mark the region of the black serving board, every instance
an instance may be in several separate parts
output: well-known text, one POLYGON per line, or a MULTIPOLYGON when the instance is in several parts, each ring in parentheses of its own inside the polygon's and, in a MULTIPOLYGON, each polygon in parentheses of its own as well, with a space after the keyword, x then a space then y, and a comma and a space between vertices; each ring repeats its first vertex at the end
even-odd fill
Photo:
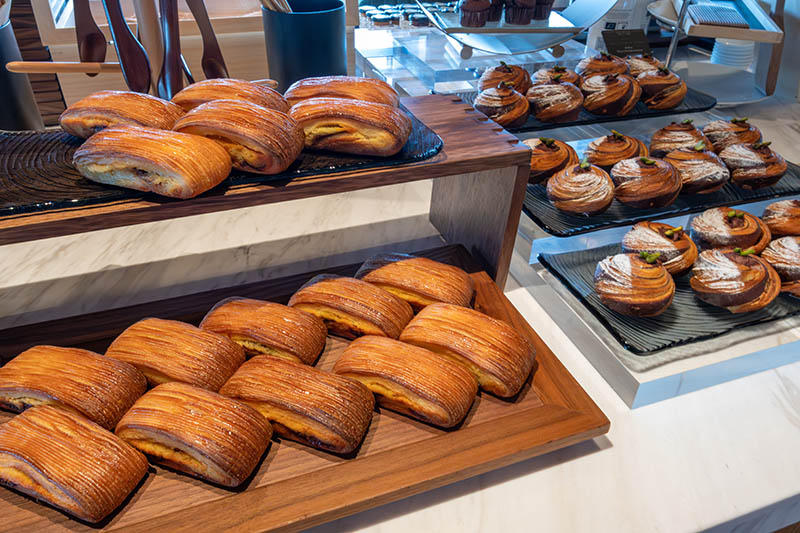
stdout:
MULTIPOLYGON (((681 104, 674 108, 666 110, 650 110, 642 101, 638 102, 632 111, 626 116, 616 116, 596 115, 582 109, 576 121, 556 123, 539 121, 531 114, 524 125, 516 128, 507 128, 509 132, 516 133, 539 131, 574 126, 579 126, 648 118, 706 111, 714 107, 717 101, 714 97, 688 87, 686 96, 681 104)), ((478 93, 477 91, 457 93, 455 94, 472 106, 478 93)))
MULTIPOLYGON (((83 141, 60 130, 43 132, 14 132, 0 131, 0 216, 4 216, 121 201, 134 201, 144 199, 161 202, 180 201, 142 192, 92 182, 82 177, 71 164, 73 154, 83 141)), ((267 176, 234 170, 226 180, 206 194, 220 194, 229 188, 247 184, 266 183, 277 185, 299 178, 318 175, 401 165, 424 160, 437 154, 443 147, 442 139, 409 111, 405 110, 412 120, 412 132, 404 148, 394 156, 386 158, 303 151, 297 160, 283 173, 267 176)))
POLYGON ((724 309, 709 305, 696 298, 689 284, 690 273, 675 278, 676 290, 672 304, 664 313, 656 317, 630 317, 614 312, 603 305, 594 290, 593 278, 596 266, 605 257, 619 253, 621 249, 619 243, 586 250, 555 254, 543 253, 539 255, 539 262, 558 278, 600 321, 617 340, 628 350, 637 355, 645 356, 659 350, 717 337, 735 329, 800 314, 800 299, 783 293, 765 308, 749 313, 733 314, 724 309))

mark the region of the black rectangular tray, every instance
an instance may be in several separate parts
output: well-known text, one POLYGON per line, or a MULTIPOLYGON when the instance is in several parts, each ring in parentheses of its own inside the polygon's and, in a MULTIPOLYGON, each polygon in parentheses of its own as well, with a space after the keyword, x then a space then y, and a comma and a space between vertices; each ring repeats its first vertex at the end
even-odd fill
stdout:
POLYGON ((697 299, 689 285, 690 273, 675 278, 676 290, 672 304, 663 314, 656 317, 630 317, 614 312, 603 305, 594 290, 593 278, 596 266, 605 257, 619 253, 621 249, 619 243, 591 249, 557 254, 542 253, 538 256, 540 263, 564 284, 627 350, 637 355, 646 356, 659 350, 717 337, 738 328, 771 321, 800 314, 800 299, 783 293, 765 308, 749 313, 733 314, 724 309, 712 306, 697 299))
MULTIPOLYGON (((72 154, 83 141, 60 130, 43 132, 16 132, 0 131, 0 216, 5 216, 112 202, 144 199, 164 203, 178 201, 153 194, 96 183, 83 178, 72 165, 72 154)), ((386 158, 303 151, 297 160, 283 173, 268 176, 233 170, 229 177, 218 186, 203 194, 219 194, 229 188, 245 184, 264 183, 279 185, 301 177, 401 165, 424 160, 437 154, 443 147, 442 139, 409 111, 404 109, 412 120, 412 133, 404 148, 394 156, 386 158)))

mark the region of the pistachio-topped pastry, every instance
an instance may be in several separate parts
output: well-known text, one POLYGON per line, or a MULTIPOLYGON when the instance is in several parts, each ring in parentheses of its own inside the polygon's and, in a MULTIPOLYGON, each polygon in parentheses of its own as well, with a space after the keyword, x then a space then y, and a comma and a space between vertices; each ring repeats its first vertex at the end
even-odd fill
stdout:
POLYGON ((644 157, 622 160, 612 167, 610 174, 616 186, 615 197, 621 202, 634 208, 648 208, 661 207, 671 204, 677 197, 681 190, 682 184, 681 179, 676 169, 670 164, 663 160, 644 157))
POLYGON ((727 183, 730 177, 728 169, 720 158, 713 152, 705 149, 705 142, 701 141, 690 147, 685 147, 669 152, 664 159, 676 168, 681 178, 683 194, 704 194, 717 191, 727 183))
POLYGON ((735 118, 728 120, 719 120, 711 122, 705 125, 702 130, 705 135, 713 143, 714 151, 718 154, 727 147, 734 144, 745 143, 753 144, 762 141, 762 135, 759 129, 749 123, 748 118, 735 118))
POLYGON ((605 52, 601 52, 595 56, 582 59, 578 64, 576 68, 577 74, 584 78, 596 75, 617 74, 628 74, 628 65, 623 59, 605 52))
POLYGON ((754 248, 757 255, 765 248, 771 239, 771 232, 763 221, 743 211, 726 207, 718 207, 707 210, 691 219, 690 224, 691 235, 696 244, 702 249, 713 248, 730 248, 739 247, 743 249, 754 248))
POLYGON ((571 165, 575 165, 579 162, 577 154, 573 148, 564 142, 545 137, 541 137, 537 139, 530 139, 523 141, 532 150, 531 159, 531 171, 529 179, 529 183, 537 183, 545 181, 558 172, 571 165))
POLYGON ((594 276, 595 291, 603 304, 612 310, 625 315, 642 317, 659 315, 667 309, 673 300, 675 289, 675 283, 667 270, 661 263, 659 253, 642 252, 638 254, 632 253, 625 253, 607 257, 598 263, 594 276))
POLYGON ((397 92, 388 84, 381 80, 372 78, 349 76, 325 76, 319 77, 304 78, 292 84, 283 95, 291 107, 299 102, 307 99, 323 97, 328 98, 339 98, 359 100, 387 105, 398 108, 399 100, 397 92))
POLYGON ((603 115, 625 116, 634 108, 641 95, 641 88, 636 80, 629 76, 622 74, 599 74, 584 79, 580 88, 585 93, 584 108, 591 113, 603 115))
POLYGON ((557 81, 571 83, 577 86, 580 82, 580 76, 574 71, 562 66, 556 65, 550 68, 543 68, 536 71, 533 75, 533 83, 548 83, 556 76, 560 76, 557 81))
POLYGON ((511 83, 516 91, 524 95, 532 84, 531 77, 527 70, 522 67, 515 65, 509 65, 503 61, 500 61, 500 65, 486 69, 481 76, 478 85, 478 90, 481 91, 492 88, 496 88, 501 82, 507 82, 511 83))
POLYGON ((613 182, 607 173, 599 167, 595 166, 585 160, 581 163, 570 165, 550 178, 547 183, 547 197, 558 210, 574 214, 587 215, 593 215, 601 213, 608 209, 614 198, 614 186, 613 182))
POLYGON ((514 89, 513 85, 506 82, 500 82, 497 87, 491 87, 480 92, 474 102, 474 107, 498 124, 504 127, 520 127, 527 121, 529 109, 528 100, 520 93, 514 89))
POLYGON ((574 84, 560 80, 560 75, 555 75, 550 81, 536 84, 527 91, 526 97, 536 118, 544 122, 567 122, 577 120, 584 101, 583 93, 574 84))
POLYGON ((788 166, 784 158, 769 148, 770 142, 757 142, 753 144, 737 144, 729 145, 719 153, 720 157, 731 171, 731 182, 745 189, 755 189, 775 185, 787 172, 788 166))
POLYGON ((641 87, 642 93, 642 100, 648 108, 657 110, 672 109, 678 106, 685 98, 687 91, 686 83, 674 72, 664 67, 642 73, 635 79, 641 87))
POLYGON ((639 254, 643 252, 650 255, 657 254, 659 260, 671 275, 676 276, 688 271, 694 263, 698 254, 697 247, 681 226, 675 227, 663 223, 646 221, 635 224, 625 235, 622 240, 622 249, 624 253, 630 253, 639 254))
POLYGON ((648 150, 645 144, 636 138, 624 135, 613 129, 611 134, 594 140, 589 144, 584 154, 589 162, 602 168, 607 171, 611 169, 615 164, 623 160, 637 157, 648 156, 648 150))
POLYGON ((290 106, 280 93, 266 86, 243 80, 224 78, 214 78, 200 81, 186 87, 173 96, 172 102, 178 105, 186 112, 202 104, 215 100, 244 100, 269 109, 273 109, 288 114, 290 106))
POLYGON ((625 57, 625 60, 628 65, 630 75, 635 78, 642 74, 642 73, 658 69, 664 67, 664 64, 650 53, 645 53, 637 55, 625 57))
POLYGON ((754 248, 738 248, 732 249, 714 249, 701 252, 693 269, 690 285, 699 299, 711 305, 724 308, 733 313, 740 313, 753 311, 763 308, 776 298, 781 288, 780 278, 774 268, 765 260, 757 256, 754 248))
POLYGON ((683 148, 692 148, 696 146, 698 142, 704 142, 704 150, 713 150, 713 146, 701 130, 694 125, 692 119, 686 119, 680 122, 674 122, 660 129, 653 134, 650 145, 650 154, 654 157, 662 158, 668 153, 683 148))
POLYGON ((768 205, 765 209, 761 218, 765 224, 769 227, 773 237, 788 235, 800 235, 800 200, 781 200, 768 205))
POLYGON ((784 236, 770 242, 761 255, 778 273, 781 279, 781 290, 792 294, 796 296, 800 296, 800 236, 784 236))

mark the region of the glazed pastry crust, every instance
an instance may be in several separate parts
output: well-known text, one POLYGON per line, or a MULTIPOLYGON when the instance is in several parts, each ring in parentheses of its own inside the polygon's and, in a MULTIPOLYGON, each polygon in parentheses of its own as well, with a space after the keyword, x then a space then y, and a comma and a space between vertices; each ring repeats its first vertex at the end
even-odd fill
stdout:
POLYGON ((119 419, 146 390, 147 380, 133 365, 86 350, 42 345, 33 347, 21 353, 0 369, 0 407, 16 412, 21 412, 30 407, 38 405, 55 405, 79 414, 108 429, 112 429, 119 419))
POLYGON ((185 383, 216 392, 245 360, 244 352, 241 347, 226 337, 182 322, 152 318, 148 318, 139 321, 128 328, 114 340, 108 349, 106 355, 133 365, 146 376, 151 386, 173 381, 185 383))
POLYGON ((758 147, 758 145, 744 144, 734 144, 728 146, 718 154, 731 171, 731 182, 745 189, 756 189, 774 185, 784 176, 788 169, 787 164, 783 157, 771 150, 768 146, 758 147))
POLYGON ((661 207, 671 204, 677 197, 681 190, 682 182, 677 170, 668 163, 659 159, 653 159, 654 164, 647 164, 640 158, 622 160, 611 168, 611 177, 615 184, 615 196, 620 202, 635 208, 646 208, 661 207))
POLYGON ((200 324, 200 328, 227 336, 243 347, 247 355, 269 355, 306 364, 313 364, 325 347, 327 336, 327 329, 321 319, 300 310, 280 304, 252 299, 234 297, 220 301, 207 313, 200 324))
POLYGON ((523 141, 524 144, 531 148, 531 172, 529 178, 529 183, 538 183, 546 180, 555 174, 563 170, 569 166, 575 165, 579 162, 577 154, 573 148, 567 144, 559 140, 551 139, 538 138, 523 141))
POLYGON ((390 106, 368 102, 336 98, 314 98, 302 101, 292 107, 290 115, 304 131, 305 147, 314 149, 370 156, 388 157, 396 154, 402 150, 411 134, 412 124, 411 120, 403 111, 390 106))
POLYGON ((92 523, 100 522, 120 505, 146 474, 148 466, 146 458, 113 434, 81 416, 54 406, 38 406, 30 409, 0 426, 0 483, 60 509, 81 520, 92 523))
POLYGON ((785 236, 772 241, 762 253, 761 257, 765 260, 776 270, 780 277, 781 281, 781 290, 792 294, 796 296, 800 296, 800 237, 796 236, 785 236))
POLYGON ((768 205, 765 209, 762 218, 763 222, 768 226, 773 236, 796 235, 800 235, 800 200, 782 200, 768 205))
POLYGON ((586 78, 596 75, 617 74, 627 74, 629 70, 628 65, 626 61, 616 56, 605 53, 601 53, 591 57, 582 59, 576 67, 576 71, 581 77, 586 78))
POLYGON ((664 160, 674 166, 679 173, 682 183, 681 194, 707 194, 721 189, 728 181, 730 177, 729 171, 723 162, 714 152, 706 150, 696 150, 692 148, 681 148, 667 154, 664 160))
POLYGON ((532 112, 538 120, 546 122, 563 122, 577 119, 583 104, 584 98, 581 90, 570 82, 553 82, 537 84, 528 90, 526 95, 532 112))
POLYGON ((717 248, 730 248, 739 247, 743 249, 754 248, 757 254, 762 252, 772 238, 770 230, 762 220, 747 213, 725 207, 719 207, 707 210, 691 219, 690 224, 692 240, 702 249, 717 248), (731 211, 744 214, 740 217, 727 217, 731 211))
POLYGON ((462 269, 426 258, 397 253, 377 255, 367 260, 357 272, 355 277, 377 286, 407 302, 417 311, 433 303, 440 302, 469 307, 474 291, 474 284, 471 277, 462 269))
POLYGON ((536 71, 533 76, 534 83, 548 83, 552 81, 554 76, 560 76, 559 81, 562 82, 570 83, 576 86, 580 84, 580 76, 574 71, 558 66, 550 68, 543 68, 536 71))
POLYGON ((89 180, 181 199, 194 197, 221 183, 231 171, 231 158, 227 151, 219 144, 207 138, 176 132, 131 126, 113 126, 95 134, 74 153, 73 163, 79 172, 89 180))
POLYGON ((363 439, 371 421, 374 404, 372 392, 359 382, 302 364, 267 356, 256 356, 246 362, 222 388, 221 393, 249 404, 271 422, 277 435, 317 448, 335 453, 346 454, 355 450, 363 439))
POLYGON ((594 276, 595 290, 603 304, 612 310, 625 315, 645 317, 660 315, 668 308, 674 297, 675 285, 672 277, 663 265, 658 262, 648 263, 637 254, 623 253, 603 259, 597 266, 594 276))
POLYGON ((648 150, 646 145, 638 139, 617 133, 605 136, 591 141, 583 156, 592 164, 600 167, 604 170, 608 171, 617 163, 624 160, 648 155, 648 150))
POLYGON ((684 99, 688 90, 685 82, 676 74, 670 71, 666 71, 662 69, 641 73, 636 79, 642 90, 642 99, 647 107, 651 109, 662 110, 676 108, 684 99))
POLYGON ((443 355, 463 366, 475 376, 481 388, 497 396, 506 398, 516 395, 521 389, 531 372, 535 356, 533 346, 507 323, 494 319, 474 310, 448 304, 433 304, 422 310, 403 331, 399 340, 443 355))
POLYGON ((684 148, 690 149, 696 146, 700 142, 704 142, 706 150, 713 150, 713 146, 709 139, 695 126, 689 121, 685 121, 680 123, 673 122, 655 132, 652 137, 649 149, 651 156, 661 158, 670 152, 684 148))
POLYGON ((511 83, 516 91, 524 95, 532 85, 531 77, 527 70, 517 65, 508 65, 502 62, 501 65, 489 68, 484 71, 479 80, 478 87, 479 91, 497 87, 502 82, 506 82, 511 83))
POLYGON ((614 184, 609 175, 601 168, 593 165, 584 170, 580 165, 571 165, 549 179, 547 183, 547 193, 548 199, 558 210, 570 213, 584 215, 593 215, 601 213, 608 209, 612 203, 615 195, 614 184))
POLYGON ((113 125, 128 125, 150 127, 160 129, 171 129, 173 125, 183 114, 183 109, 173 103, 147 94, 125 91, 104 90, 94 93, 79 100, 67 108, 59 118, 59 123, 64 130, 73 135, 82 138, 88 138, 98 131, 113 125))
POLYGON ((635 78, 645 72, 656 70, 664 66, 662 62, 650 54, 639 54, 641 55, 628 56, 624 59, 628 65, 630 75, 635 78))
POLYGON ((284 95, 290 106, 294 106, 301 101, 313 98, 340 98, 358 100, 398 107, 399 99, 396 91, 387 83, 379 79, 348 76, 327 76, 307 78, 300 80, 291 85, 284 95))
POLYGON ((276 174, 284 171, 296 160, 305 145, 303 131, 297 123, 285 113, 269 109, 242 100, 216 100, 199 106, 190 111, 176 123, 173 129, 179 132, 202 136, 219 142, 230 154, 233 167, 244 171, 262 174, 276 174))
POLYGON ((697 247, 685 232, 681 230, 676 231, 672 226, 663 223, 646 221, 635 224, 625 235, 622 240, 622 252, 637 254, 644 252, 652 254, 656 253, 660 254, 658 260, 672 276, 677 276, 689 270, 697 259, 698 253, 697 247), (670 230, 674 231, 671 237, 665 233, 670 230))
POLYGON ((633 109, 640 98, 642 90, 637 81, 630 76, 613 74, 615 75, 595 75, 584 79, 580 88, 585 93, 584 108, 591 113, 603 115, 625 116, 633 109))
POLYGON ((139 399, 120 421, 116 429, 117 435, 158 462, 191 475, 223 486, 234 487, 244 482, 250 475, 268 446, 272 431, 268 422, 252 408, 238 401, 183 383, 171 382, 157 386, 139 399))
POLYGON ((775 269, 765 260, 755 255, 743 256, 729 249, 714 249, 701 252, 692 272, 690 284, 699 299, 711 305, 724 308, 733 313, 740 313, 758 310, 772 302, 781 291, 781 281, 775 269))
POLYGON ((243 100, 270 109, 285 113, 289 112, 290 106, 280 93, 268 87, 243 80, 224 78, 215 78, 205 80, 189 85, 174 95, 171 101, 187 111, 191 110, 200 105, 215 100, 243 100))
POLYGON ((360 381, 376 395, 379 405, 431 424, 447 428, 455 426, 467 415, 478 389, 477 381, 469 371, 445 357, 422 348, 383 337, 368 336, 355 340, 343 353, 332 370, 336 373, 360 381))
POLYGON ((751 144, 762 141, 762 135, 759 129, 747 122, 747 119, 733 119, 729 121, 721 120, 711 122, 704 126, 702 130, 708 139, 712 142, 714 151, 719 154, 723 150, 731 145, 740 143, 751 144))
POLYGON ((474 108, 501 126, 510 128, 522 126, 527 120, 529 112, 529 102, 522 94, 507 86, 501 85, 497 87, 491 87, 480 92, 474 102, 474 108))

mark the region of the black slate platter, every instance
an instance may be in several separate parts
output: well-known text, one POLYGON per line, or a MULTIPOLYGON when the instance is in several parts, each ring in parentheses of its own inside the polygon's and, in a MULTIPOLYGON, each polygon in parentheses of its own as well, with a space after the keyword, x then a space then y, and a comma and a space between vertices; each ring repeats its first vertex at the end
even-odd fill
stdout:
MULTIPOLYGON (((92 182, 82 177, 71 164, 73 154, 83 141, 60 130, 43 132, 14 132, 0 131, 0 216, 5 216, 112 202, 145 199, 158 202, 181 201, 141 192, 92 182)), ((424 160, 437 154, 444 147, 441 138, 411 113, 405 110, 412 119, 412 133, 404 148, 394 156, 385 158, 305 151, 284 173, 266 176, 234 170, 226 180, 206 194, 221 194, 229 188, 247 184, 266 183, 277 185, 299 178, 318 175, 401 165, 424 160)))
POLYGON ((557 277, 600 321, 625 348, 636 355, 644 356, 663 349, 682 345, 719 336, 735 329, 800 314, 800 299, 783 293, 765 308, 749 313, 733 314, 724 309, 709 305, 697 299, 689 284, 691 273, 675 278, 676 291, 672 304, 663 314, 656 317, 628 317, 612 311, 603 305, 594 290, 593 277, 597 263, 606 257, 621 252, 620 244, 615 244, 586 250, 556 254, 543 253, 538 256, 541 264, 557 277))

